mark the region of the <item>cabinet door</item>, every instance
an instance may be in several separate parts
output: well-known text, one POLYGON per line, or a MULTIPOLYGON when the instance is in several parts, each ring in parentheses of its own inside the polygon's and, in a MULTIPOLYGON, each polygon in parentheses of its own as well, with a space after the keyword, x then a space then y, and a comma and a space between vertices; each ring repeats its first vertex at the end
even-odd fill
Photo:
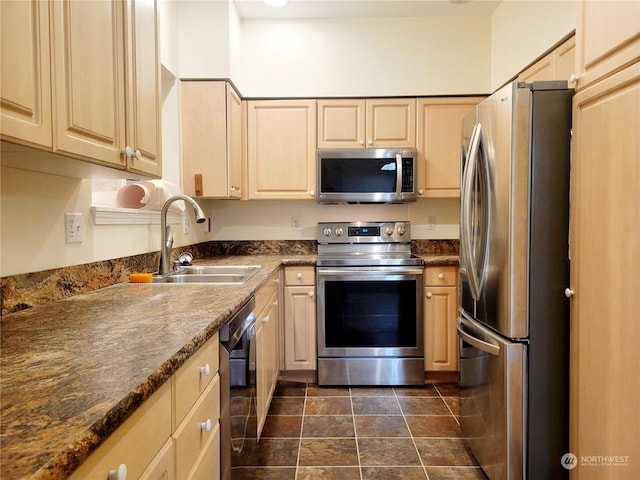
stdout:
POLYGON ((383 99, 367 100, 366 105, 367 112, 366 121, 366 140, 367 147, 376 148, 416 148, 416 99, 390 99, 383 99))
POLYGON ((571 300, 571 431, 571 450, 578 458, 577 467, 571 471, 573 478, 584 480, 599 479, 640 478, 640 457, 637 452, 640 439, 637 417, 640 393, 637 373, 640 369, 640 323, 637 318, 640 307, 636 267, 640 264, 640 189, 640 61, 633 65, 581 91, 574 97, 571 194, 571 288, 576 292, 571 300), (584 465, 580 460, 582 455, 600 455, 597 451, 628 457, 624 465, 584 465))
POLYGON ((575 36, 571 36, 571 37, 555 49, 554 53, 555 57, 555 75, 556 79, 565 80, 571 85, 572 76, 576 73, 576 67, 575 36))
POLYGON ((576 28, 576 52, 579 77, 577 89, 584 88, 598 79, 618 70, 640 59, 640 1, 610 0, 608 1, 584 1, 578 2, 578 16, 576 28))
POLYGON ((315 199, 316 165, 316 106, 315 101, 302 100, 248 101, 248 124, 247 131, 249 199, 315 199))
POLYGON ((316 326, 315 303, 315 286, 285 286, 284 342, 285 354, 285 370, 316 370, 316 326))
POLYGON ((274 295, 268 305, 258 317, 258 326, 255 338, 256 350, 256 403, 258 430, 258 438, 264 426, 279 373, 279 332, 278 295, 274 295))
POLYGON ((554 57, 553 53, 549 53, 541 59, 537 61, 520 73, 518 80, 526 82, 540 81, 553 80, 555 74, 554 61, 554 57))
POLYGON ((349 99, 344 100, 318 100, 317 104, 318 112, 318 134, 317 136, 318 148, 365 148, 365 100, 349 99))
POLYGON ((48 149, 52 148, 51 70, 50 59, 49 16, 49 3, 39 1, 5 1, 0 3, 0 96, 1 120, 0 129, 2 138, 24 144, 48 149))
POLYGON ((207 81, 181 81, 181 137, 183 185, 184 194, 209 197, 227 197, 228 191, 227 173, 228 167, 226 145, 227 140, 226 95, 226 89, 225 82, 207 81))
POLYGON ((160 76, 160 64, 158 48, 157 15, 157 5, 155 1, 131 0, 127 5, 127 24, 128 29, 127 46, 127 67, 128 71, 127 84, 127 144, 134 153, 128 160, 128 170, 149 174, 158 177, 162 175, 161 148, 160 76))
POLYGON ((228 189, 227 196, 230 198, 241 198, 242 194, 243 177, 242 164, 242 129, 243 123, 242 100, 238 94, 228 82, 226 88, 227 130, 227 142, 228 189))
POLYGON ((54 152, 82 158, 115 167, 126 168, 126 158, 121 152, 125 145, 125 74, 123 9, 125 5, 121 2, 90 2, 65 0, 50 3, 53 14, 53 54, 55 65, 55 119, 54 152))
POLYGON ((457 290, 456 286, 446 287, 438 287, 426 286, 425 291, 424 308, 424 323, 425 371, 458 371, 458 345, 456 329, 457 307, 457 290))
POLYGON ((418 146, 419 154, 418 177, 418 191, 421 197, 460 197, 460 167, 461 121, 477 104, 483 98, 479 97, 466 97, 464 98, 422 98, 418 100, 418 146))

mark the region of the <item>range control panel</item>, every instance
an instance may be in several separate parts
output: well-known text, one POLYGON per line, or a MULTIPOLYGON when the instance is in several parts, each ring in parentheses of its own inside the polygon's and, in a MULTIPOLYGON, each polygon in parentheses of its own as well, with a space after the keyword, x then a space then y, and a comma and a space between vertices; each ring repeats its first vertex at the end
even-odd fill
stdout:
POLYGON ((318 223, 318 243, 406 243, 411 241, 410 221, 396 221, 394 222, 322 222, 318 223))

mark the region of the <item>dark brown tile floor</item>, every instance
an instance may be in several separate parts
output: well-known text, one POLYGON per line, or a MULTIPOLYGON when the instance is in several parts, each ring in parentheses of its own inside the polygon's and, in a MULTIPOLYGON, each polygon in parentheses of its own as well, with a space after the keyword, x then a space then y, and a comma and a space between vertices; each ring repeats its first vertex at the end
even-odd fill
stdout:
POLYGON ((362 387, 326 388, 311 384, 280 381, 277 387, 259 443, 252 443, 249 449, 242 457, 242 466, 234 468, 233 480, 263 479, 284 480, 412 480, 417 479, 442 480, 447 479, 482 480, 486 478, 467 449, 458 422, 458 387, 452 384, 428 385, 424 387, 362 387))

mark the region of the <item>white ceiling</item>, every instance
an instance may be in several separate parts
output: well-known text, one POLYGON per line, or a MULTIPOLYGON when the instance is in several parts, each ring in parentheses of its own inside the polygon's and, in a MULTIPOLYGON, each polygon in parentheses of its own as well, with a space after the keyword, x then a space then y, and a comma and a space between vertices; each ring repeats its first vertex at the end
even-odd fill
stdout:
POLYGON ((264 4, 262 0, 234 0, 239 16, 243 19, 282 18, 339 18, 372 17, 403 17, 426 16, 477 16, 491 15, 502 0, 334 0, 288 0, 288 4, 283 7, 271 7, 264 4))

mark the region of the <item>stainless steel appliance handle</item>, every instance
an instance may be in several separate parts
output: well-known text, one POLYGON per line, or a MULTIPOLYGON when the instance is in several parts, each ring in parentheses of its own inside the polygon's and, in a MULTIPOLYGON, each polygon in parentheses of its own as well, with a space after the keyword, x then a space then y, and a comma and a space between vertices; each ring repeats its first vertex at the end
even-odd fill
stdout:
POLYGON ((472 134, 467 155, 467 163, 464 170, 461 195, 462 199, 461 208, 461 266, 468 274, 469 285, 472 296, 476 301, 480 298, 478 274, 476 267, 476 263, 472 248, 472 233, 471 223, 472 195, 473 181, 475 177, 478 163, 478 156, 482 131, 481 123, 477 123, 474 128, 472 134))
POLYGON ((500 346, 492 343, 490 338, 486 338, 480 339, 467 333, 463 328, 466 327, 473 330, 476 335, 481 333, 478 329, 473 327, 465 317, 462 315, 458 317, 456 327, 459 337, 473 346, 485 352, 495 356, 498 356, 500 352, 500 346))
POLYGON ((402 153, 396 153, 396 194, 402 193, 402 186, 403 170, 402 153))
POLYGON ((342 267, 338 269, 317 268, 317 274, 320 276, 324 275, 339 276, 351 276, 354 274, 360 275, 377 274, 396 274, 401 275, 405 274, 416 275, 423 275, 423 268, 402 268, 396 269, 392 268, 380 267, 376 269, 369 269, 365 267, 342 267))

